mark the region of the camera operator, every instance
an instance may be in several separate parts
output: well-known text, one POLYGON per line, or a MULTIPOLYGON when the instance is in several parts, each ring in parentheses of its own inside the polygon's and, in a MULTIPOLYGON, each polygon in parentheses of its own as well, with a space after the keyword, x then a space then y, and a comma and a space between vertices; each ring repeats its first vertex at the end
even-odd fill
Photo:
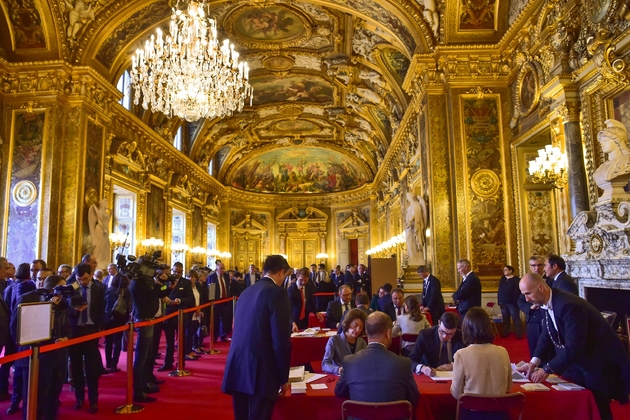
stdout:
MULTIPOLYGON (((176 312, 180 309, 185 309, 194 306, 194 298, 191 281, 183 277, 183 264, 180 262, 175 262, 172 270, 173 276, 169 277, 169 282, 170 294, 166 297, 162 298, 162 302, 166 305, 166 315, 176 312)), ((166 352, 164 360, 164 365, 157 369, 159 372, 173 370, 175 339, 175 333, 178 327, 178 317, 174 317, 166 320, 163 325, 166 341, 166 352)), ((184 314, 185 327, 188 323, 189 314, 184 314)), ((179 331, 180 334, 184 334, 185 328, 184 331, 179 331)))
MULTIPOLYGON (((158 310, 160 299, 169 295, 171 291, 167 286, 168 276, 158 270, 154 278, 144 275, 139 275, 131 279, 130 290, 133 303, 133 314, 135 322, 151 321, 158 310)), ((153 370, 153 359, 150 354, 152 348, 154 329, 153 325, 138 328, 133 370, 134 380, 134 402, 153 402, 157 399, 146 394, 146 390, 157 388, 150 380, 154 379, 153 370)), ((145 263, 151 258, 147 256, 142 256, 137 260, 138 265, 145 263)))
MULTIPOLYGON (((58 414, 59 398, 67 373, 68 347, 39 354, 40 364, 38 388, 37 419, 55 420, 58 414)), ((50 275, 40 284, 38 289, 24 294, 18 298, 17 305, 28 303, 45 302, 49 301, 53 303, 52 307, 53 315, 53 326, 50 340, 39 343, 44 345, 66 341, 71 337, 71 328, 68 313, 68 302, 63 298, 65 281, 63 277, 56 275, 50 275)), ((15 361, 15 369, 21 369, 24 376, 23 387, 24 404, 23 419, 26 419, 27 409, 29 358, 22 358, 15 361)), ((11 329, 17 338, 17 310, 11 316, 11 329)), ((20 346, 18 351, 27 350, 31 346, 20 346)), ((72 287, 68 286, 64 293, 71 294, 72 287)))

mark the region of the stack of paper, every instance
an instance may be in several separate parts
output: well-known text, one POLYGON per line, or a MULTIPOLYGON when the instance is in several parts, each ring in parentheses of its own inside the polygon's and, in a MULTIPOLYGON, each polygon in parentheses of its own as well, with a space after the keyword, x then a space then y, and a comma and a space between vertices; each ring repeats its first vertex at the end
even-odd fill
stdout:
POLYGON ((583 390, 585 389, 585 388, 579 385, 572 383, 568 382, 564 382, 562 383, 558 383, 557 385, 553 385, 552 388, 561 391, 583 390))
POLYGON ((292 337, 307 337, 316 335, 319 331, 319 329, 316 330, 311 328, 309 328, 301 332, 291 334, 292 337))
POLYGON ((435 376, 431 376, 430 378, 434 381, 451 381, 453 378, 453 372, 451 371, 436 371, 435 376))
POLYGON ((305 382, 295 382, 291 383, 291 394, 297 394, 306 393, 307 389, 307 386, 305 382))
POLYGON ((337 331, 327 331, 325 335, 327 337, 329 337, 337 335, 337 331))
POLYGON ((289 382, 300 382, 304 381, 305 373, 305 371, 304 366, 298 366, 296 367, 291 367, 289 373, 289 382))
POLYGON ((547 382, 551 383, 552 384, 566 383, 567 381, 560 377, 554 374, 552 374, 547 378, 547 382))
POLYGON ((525 383, 527 384, 522 384, 521 387, 522 388, 527 391, 550 391, 550 389, 544 385, 539 383, 525 383))
POLYGON ((516 370, 512 370, 512 378, 513 382, 517 383, 521 383, 530 382, 524 374, 516 370))

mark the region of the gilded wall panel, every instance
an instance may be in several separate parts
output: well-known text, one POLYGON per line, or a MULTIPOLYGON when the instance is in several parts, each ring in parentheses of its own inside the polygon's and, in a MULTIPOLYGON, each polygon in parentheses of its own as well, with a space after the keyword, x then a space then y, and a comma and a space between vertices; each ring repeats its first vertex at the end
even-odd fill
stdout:
POLYGON ((204 237, 206 233, 204 229, 201 207, 196 204, 193 209, 192 218, 192 247, 199 246, 203 246, 204 242, 204 237))
POLYGON ((17 111, 13 114, 12 124, 13 128, 11 142, 11 175, 9 181, 9 197, 8 220, 6 243, 6 255, 9 260, 15 261, 16 265, 22 262, 29 262, 40 256, 39 247, 39 227, 41 207, 43 154, 46 117, 46 113, 42 111, 31 112, 17 111))
POLYGON ((555 229, 554 222, 555 218, 553 208, 554 203, 551 191, 547 190, 545 191, 527 191, 526 196, 527 203, 528 231, 526 249, 529 248, 529 255, 539 255, 544 256, 555 251, 555 237, 554 233, 555 229))
POLYGON ((164 197, 164 190, 156 185, 151 184, 150 191, 147 195, 146 224, 146 238, 150 238, 165 239, 165 228, 167 218, 166 211, 166 205, 164 197))
POLYGON ((88 119, 87 125, 86 138, 85 169, 82 209, 82 222, 81 239, 82 249, 81 253, 84 255, 92 252, 93 245, 88 222, 88 213, 91 206, 94 205, 98 206, 99 199, 103 198, 102 189, 102 180, 104 132, 103 127, 88 119))

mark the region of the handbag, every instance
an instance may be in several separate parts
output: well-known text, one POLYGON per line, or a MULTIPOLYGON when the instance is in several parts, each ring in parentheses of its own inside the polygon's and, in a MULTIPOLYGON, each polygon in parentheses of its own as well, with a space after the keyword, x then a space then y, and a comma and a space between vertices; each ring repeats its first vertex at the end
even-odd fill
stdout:
POLYGON ((197 336, 201 339, 202 339, 208 336, 208 331, 206 326, 202 323, 200 323, 200 325, 197 331, 197 336))
POLYGON ((128 320, 128 306, 126 301, 124 298, 124 291, 121 291, 119 285, 119 291, 117 299, 114 304, 112 311, 112 317, 115 322, 120 323, 126 323, 128 320))

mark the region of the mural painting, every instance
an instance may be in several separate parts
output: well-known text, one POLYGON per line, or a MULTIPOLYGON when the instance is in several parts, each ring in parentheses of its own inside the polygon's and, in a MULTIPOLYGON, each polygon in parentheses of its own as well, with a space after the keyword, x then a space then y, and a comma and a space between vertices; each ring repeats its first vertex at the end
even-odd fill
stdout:
POLYGON ((388 117, 380 108, 371 106, 367 108, 372 117, 376 120, 378 124, 385 136, 388 144, 391 140, 392 136, 392 128, 391 123, 388 117))
POLYGON ((271 75, 263 75, 265 76, 251 77, 250 82, 254 89, 253 105, 261 105, 266 103, 292 101, 293 102, 312 102, 324 104, 333 102, 333 86, 321 78, 313 76, 304 76, 296 75, 282 78, 271 75))
POLYGON ((466 97, 462 100, 467 172, 469 183, 469 213, 473 259, 480 276, 502 276, 502 265, 506 260, 506 245, 504 202, 501 179, 502 173, 500 146, 500 134, 498 98, 494 97, 488 98, 466 97))
POLYGON ((309 132, 317 129, 319 127, 314 123, 309 121, 303 120, 285 120, 274 124, 273 128, 278 131, 289 132, 293 133, 296 132, 309 132))
POLYGON ((192 218, 192 240, 193 246, 203 246, 203 235, 204 233, 202 229, 203 225, 203 220, 201 212, 201 207, 196 205, 194 207, 192 218))
POLYGON ((279 6, 272 6, 261 8, 247 8, 237 16, 234 27, 238 33, 245 37, 255 40, 270 41, 272 42, 285 41, 301 35, 305 28, 302 19, 294 12, 286 8, 279 6))
POLYGON ((36 7, 34 0, 7 0, 8 12, 13 29, 13 33, 15 38, 15 49, 46 48, 46 42, 43 28, 41 24, 41 17, 39 12, 36 7))
POLYGON ((101 193, 102 176, 103 138, 103 127, 88 121, 87 128, 86 142, 87 146, 86 153, 85 179, 84 188, 84 195, 82 229, 82 255, 92 253, 93 249, 93 245, 88 222, 88 213, 91 206, 94 205, 98 206, 98 201, 102 198, 101 193))
POLYGON ((165 221, 165 216, 166 210, 163 190, 155 185, 151 185, 151 189, 147 199, 147 213, 146 236, 148 238, 164 239, 165 221))
POLYGON ((622 123, 630 133, 630 89, 620 94, 613 99, 614 118, 622 123))
POLYGON ((402 83, 404 80, 410 65, 410 62, 406 56, 400 52, 396 50, 390 48, 382 49, 382 54, 383 60, 386 66, 390 72, 398 79, 399 83, 402 83))
POLYGON ((495 30, 495 14, 496 0, 461 0, 460 9, 460 30, 495 30))
POLYGON ((8 223, 8 233, 6 239, 6 256, 9 260, 18 262, 31 261, 38 255, 38 234, 37 227, 39 223, 38 217, 40 201, 39 196, 41 185, 41 170, 43 139, 45 124, 45 113, 19 113, 14 118, 12 166, 8 223))
POLYGON ((257 192, 282 193, 314 193, 333 192, 356 188, 370 181, 364 172, 340 153, 312 147, 298 147, 300 148, 280 149, 270 151, 248 161, 237 169, 231 176, 229 184, 237 188, 257 192))

